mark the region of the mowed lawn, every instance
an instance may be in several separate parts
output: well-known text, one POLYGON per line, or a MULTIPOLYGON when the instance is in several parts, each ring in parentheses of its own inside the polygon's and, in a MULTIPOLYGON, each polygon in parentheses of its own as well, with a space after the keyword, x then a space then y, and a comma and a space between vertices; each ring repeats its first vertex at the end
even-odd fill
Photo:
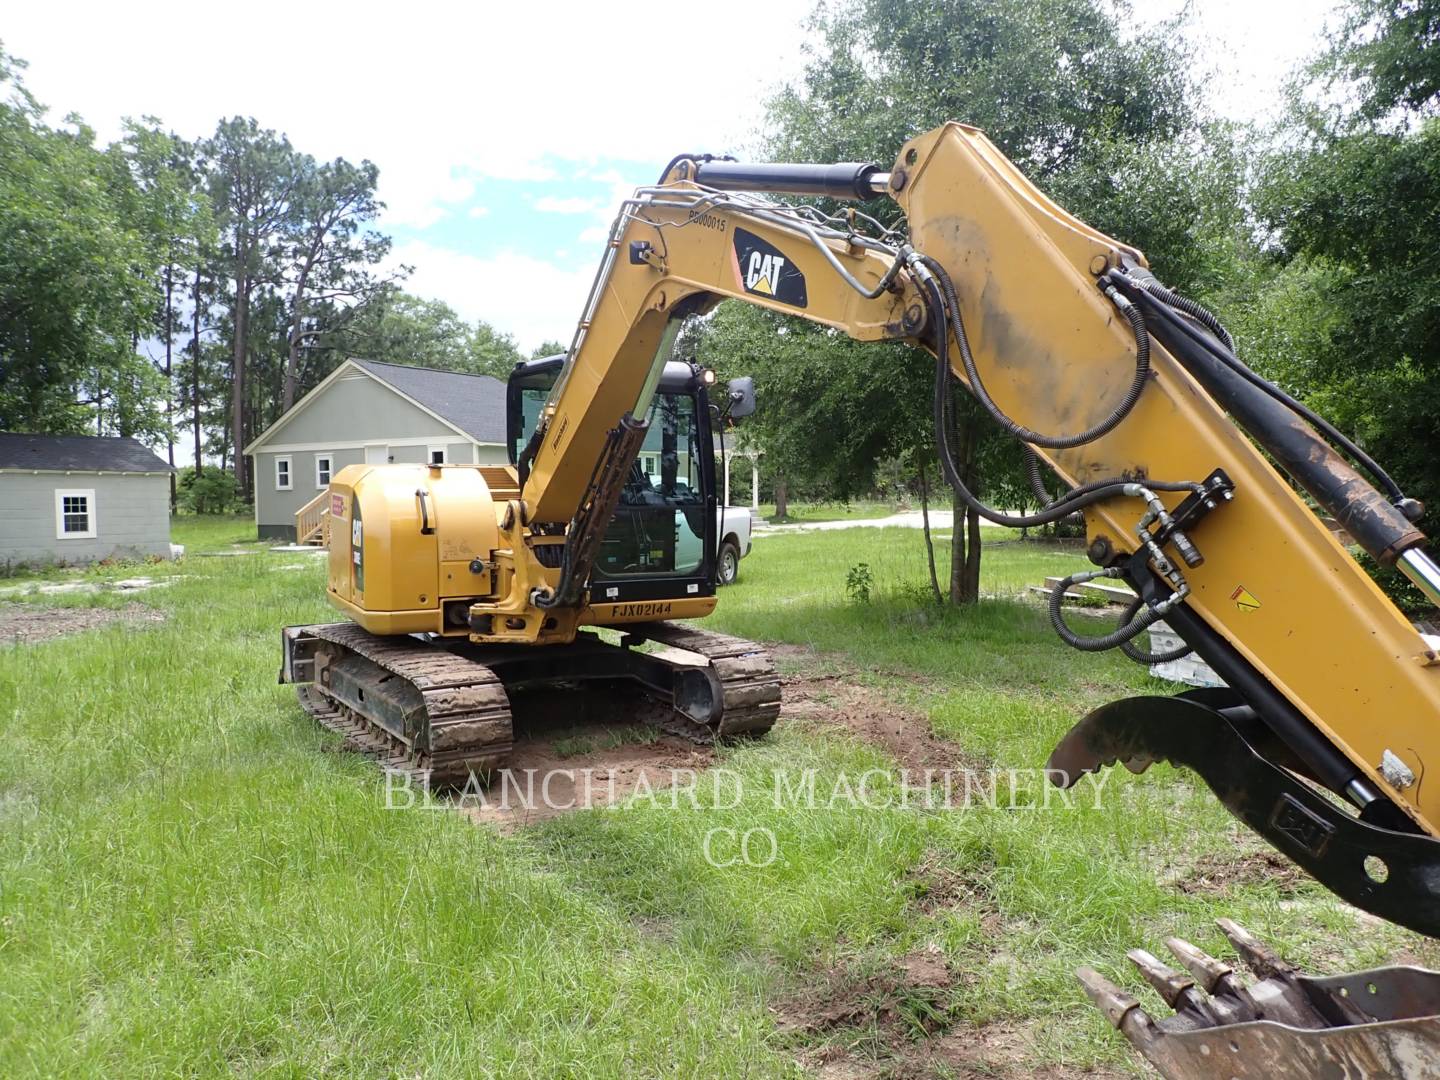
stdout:
MULTIPOLYGON (((865 973, 919 949, 942 957, 955 978, 942 993, 885 1006, 914 1019, 915 1035, 1001 1025, 1027 1033, 1037 1070, 1129 1062, 1128 1050, 1082 998, 1071 971, 1085 962, 1131 982, 1122 954, 1176 932, 1221 953, 1214 917, 1229 914, 1322 970, 1380 962, 1404 951, 1436 962, 1429 945, 1403 931, 1359 922, 1307 880, 1255 870, 1257 847, 1191 778, 1162 767, 1138 778, 1116 769, 1067 809, 1038 807, 1042 790, 1023 773, 1000 781, 998 805, 951 810, 775 805, 772 774, 814 768, 819 790, 891 763, 877 747, 797 724, 722 753, 720 765, 744 785, 738 805, 696 810, 643 800, 626 809, 581 811, 503 834, 450 811, 387 810, 379 771, 334 748, 276 681, 280 625, 329 619, 318 559, 265 552, 224 559, 199 554, 249 536, 248 521, 179 521, 175 536, 191 548, 181 565, 99 571, 86 578, 176 574, 175 583, 128 599, 164 614, 0 652, 0 1076, 800 1076, 807 1051, 829 1042, 882 1071, 893 1049, 862 1016, 809 1032, 778 1023, 775 1008, 840 973, 865 973), (768 867, 712 866, 703 841, 714 828, 771 830, 778 855, 768 867)), ((924 548, 918 530, 864 529, 760 538, 711 625, 747 636, 810 647, 824 669, 922 717, 975 761, 1013 769, 1041 768, 1055 740, 1088 708, 1121 695, 1170 690, 1121 657, 1082 657, 1057 642, 1039 606, 999 598, 965 611, 938 609, 926 598, 924 548), (868 603, 847 597, 847 572, 865 562, 873 582, 868 603)), ((986 552, 986 592, 1004 595, 1081 562, 1074 549, 1009 539, 986 552)), ((107 594, 64 604, 118 603, 107 594)))

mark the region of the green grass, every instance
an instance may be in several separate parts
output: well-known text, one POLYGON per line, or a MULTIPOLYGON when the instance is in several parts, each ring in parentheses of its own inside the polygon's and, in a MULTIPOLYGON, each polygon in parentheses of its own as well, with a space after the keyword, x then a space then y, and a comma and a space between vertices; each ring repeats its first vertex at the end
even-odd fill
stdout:
MULTIPOLYGON (((1070 972, 1084 962, 1118 975, 1125 950, 1177 932, 1218 951, 1212 918, 1227 914, 1276 939, 1296 960, 1354 967, 1421 944, 1401 930, 1359 928, 1314 886, 1243 880, 1222 896, 1182 892, 1156 879, 1164 863, 1232 851, 1242 836, 1209 797, 1170 769, 1107 775, 1103 809, 1035 810, 1035 784, 1002 779, 1001 807, 952 812, 775 807, 772 774, 814 769, 819 791, 889 761, 874 747, 794 726, 724 753, 721 776, 742 781, 743 798, 715 800, 702 783, 702 811, 641 802, 627 809, 584 811, 502 835, 451 812, 386 810, 383 783, 367 764, 335 752, 275 680, 280 625, 332 617, 322 598, 322 567, 275 573, 298 556, 195 557, 245 538, 248 520, 180 521, 175 538, 190 547, 173 586, 134 598, 167 614, 165 623, 110 627, 37 645, 0 649, 0 995, 0 1075, 527 1076, 797 1076, 795 1037, 779 1033, 769 1007, 833 969, 864 969, 923 945, 942 947, 959 977, 938 1008, 953 1022, 1034 1023, 1043 1044, 1036 1067, 1128 1061, 1127 1049, 1083 1002, 1070 972), (704 839, 714 828, 773 830, 778 858, 763 869, 709 864, 704 839)), ((1008 768, 1040 767, 1055 739, 1087 708, 1118 696, 1163 688, 1124 660, 1075 655, 1055 641, 1039 607, 998 599, 961 612, 928 603, 920 532, 867 529, 761 538, 711 623, 724 630, 823 649, 830 669, 922 714, 969 753, 1008 768), (846 600, 846 571, 862 561, 872 569, 871 603, 846 600)), ((1073 547, 997 542, 986 556, 985 590, 1004 594, 1081 563, 1073 547)), ((576 737, 575 750, 606 745, 603 735, 576 737)))
POLYGON ((769 523, 815 523, 846 520, 860 520, 882 518, 902 511, 892 503, 870 500, 857 500, 852 502, 788 503, 786 516, 782 518, 777 514, 775 503, 762 503, 759 509, 760 516, 769 523))

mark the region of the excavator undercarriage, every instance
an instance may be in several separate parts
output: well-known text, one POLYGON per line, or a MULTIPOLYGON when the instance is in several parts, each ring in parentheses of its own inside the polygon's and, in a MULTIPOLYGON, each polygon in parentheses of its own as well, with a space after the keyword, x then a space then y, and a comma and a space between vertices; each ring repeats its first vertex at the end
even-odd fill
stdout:
POLYGON ((459 788, 506 768, 514 737, 513 697, 534 691, 567 688, 567 706, 577 718, 589 714, 584 693, 610 698, 618 689, 636 692, 628 716, 703 745, 733 737, 762 735, 774 725, 780 711, 781 685, 768 653, 756 643, 729 635, 663 622, 630 624, 608 641, 595 633, 580 633, 573 643, 539 650, 513 646, 475 646, 464 639, 373 635, 351 622, 289 627, 284 630, 281 681, 295 683, 301 704, 320 724, 345 737, 349 747, 431 789, 459 788))

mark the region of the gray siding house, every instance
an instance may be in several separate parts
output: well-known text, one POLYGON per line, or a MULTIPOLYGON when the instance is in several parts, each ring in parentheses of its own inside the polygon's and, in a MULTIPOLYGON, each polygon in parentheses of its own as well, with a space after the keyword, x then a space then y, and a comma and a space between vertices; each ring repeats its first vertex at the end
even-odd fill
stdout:
POLYGON ((106 558, 169 557, 170 553, 169 466, 134 438, 42 435, 0 433, 0 564, 84 563, 106 558))
POLYGON ((296 540, 296 515, 324 494, 331 475, 348 465, 394 463, 505 464, 505 384, 491 377, 354 359, 347 360, 244 449, 254 465, 256 530, 261 538, 296 540))

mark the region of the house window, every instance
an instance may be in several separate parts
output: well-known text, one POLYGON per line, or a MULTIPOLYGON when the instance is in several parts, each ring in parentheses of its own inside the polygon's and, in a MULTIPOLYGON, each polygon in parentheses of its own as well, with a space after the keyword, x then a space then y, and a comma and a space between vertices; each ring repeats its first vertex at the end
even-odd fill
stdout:
POLYGON ((446 463, 446 449, 442 446, 440 447, 428 447, 428 462, 432 465, 442 465, 446 463))
POLYGON ((640 459, 643 471, 646 476, 654 478, 658 470, 659 454, 645 453, 640 455, 640 459))
POLYGON ((70 489, 55 491, 56 519, 56 534, 59 539, 96 538, 96 517, 95 494, 93 489, 81 490, 70 489))
POLYGON ((321 489, 328 487, 331 479, 332 465, 332 457, 328 454, 316 455, 315 463, 316 473, 316 488, 321 489))
POLYGON ((275 484, 276 490, 292 490, 292 483, 291 459, 288 455, 275 458, 275 484))

